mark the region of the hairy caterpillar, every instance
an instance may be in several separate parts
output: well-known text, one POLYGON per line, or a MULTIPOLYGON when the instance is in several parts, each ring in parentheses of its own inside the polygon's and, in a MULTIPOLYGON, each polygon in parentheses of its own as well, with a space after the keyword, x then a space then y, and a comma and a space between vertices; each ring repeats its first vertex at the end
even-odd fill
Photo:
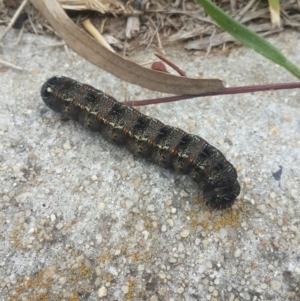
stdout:
POLYGON ((41 89, 41 96, 47 106, 57 112, 62 113, 63 118, 75 120, 91 130, 100 131, 106 139, 121 145, 123 144, 135 155, 147 158, 166 168, 172 168, 182 174, 188 174, 199 186, 203 193, 203 198, 206 203, 215 208, 221 209, 230 207, 240 192, 240 186, 237 180, 237 174, 235 169, 222 153, 199 136, 189 134, 182 130, 165 124, 156 119, 143 115, 134 108, 124 105, 105 93, 90 86, 65 77, 59 77, 55 76, 45 82, 41 89))

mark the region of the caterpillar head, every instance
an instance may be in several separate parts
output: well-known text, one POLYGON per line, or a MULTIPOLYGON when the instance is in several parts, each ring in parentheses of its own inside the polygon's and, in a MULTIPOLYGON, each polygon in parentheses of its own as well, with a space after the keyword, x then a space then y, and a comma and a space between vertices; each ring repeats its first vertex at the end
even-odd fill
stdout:
POLYGON ((240 192, 240 186, 237 180, 236 182, 235 180, 234 184, 229 187, 227 186, 214 188, 210 186, 211 187, 204 187, 203 192, 204 201, 210 206, 217 209, 224 209, 229 208, 232 206, 240 192))

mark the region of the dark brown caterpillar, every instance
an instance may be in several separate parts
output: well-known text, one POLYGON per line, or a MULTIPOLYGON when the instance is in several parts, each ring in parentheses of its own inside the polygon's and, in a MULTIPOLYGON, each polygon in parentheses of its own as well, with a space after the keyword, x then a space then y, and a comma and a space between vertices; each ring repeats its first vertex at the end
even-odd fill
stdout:
POLYGON ((203 191, 203 198, 206 203, 218 209, 228 208, 233 204, 240 191, 240 186, 237 180, 237 173, 232 164, 226 160, 225 156, 217 149, 198 136, 189 134, 180 129, 166 125, 156 119, 143 115, 135 109, 122 104, 110 96, 88 85, 80 83, 67 77, 54 77, 48 80, 41 88, 41 95, 46 105, 54 111, 62 113, 63 118, 76 120, 93 131, 101 131, 107 139, 118 144, 125 144, 128 149, 136 155, 148 158, 161 166, 174 169, 182 174, 189 174, 203 191))

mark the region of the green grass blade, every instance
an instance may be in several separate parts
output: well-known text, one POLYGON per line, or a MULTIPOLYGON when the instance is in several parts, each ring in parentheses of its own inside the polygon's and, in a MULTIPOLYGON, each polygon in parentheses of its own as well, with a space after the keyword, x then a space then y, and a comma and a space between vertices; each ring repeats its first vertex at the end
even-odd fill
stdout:
POLYGON ((244 45, 251 48, 257 52, 264 56, 273 62, 283 67, 295 76, 300 79, 300 69, 287 59, 278 49, 243 25, 239 23, 232 18, 223 11, 208 0, 197 0, 202 6, 206 12, 220 27, 231 35, 237 40, 244 45))

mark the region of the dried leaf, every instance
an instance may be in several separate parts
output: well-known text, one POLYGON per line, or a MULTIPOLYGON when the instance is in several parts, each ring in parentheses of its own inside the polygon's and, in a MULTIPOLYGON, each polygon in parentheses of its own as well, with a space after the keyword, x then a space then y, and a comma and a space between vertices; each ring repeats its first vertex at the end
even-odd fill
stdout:
POLYGON ((113 53, 100 45, 88 35, 77 27, 69 18, 56 0, 51 1, 43 0, 30 0, 34 5, 45 17, 60 36, 65 40, 66 44, 79 54, 90 62, 121 79, 131 83, 136 84, 149 89, 162 92, 174 94, 198 94, 210 91, 215 91, 223 87, 222 81, 217 79, 195 79, 184 77, 180 77, 151 70, 143 67, 130 61, 125 59, 118 55, 113 53))

